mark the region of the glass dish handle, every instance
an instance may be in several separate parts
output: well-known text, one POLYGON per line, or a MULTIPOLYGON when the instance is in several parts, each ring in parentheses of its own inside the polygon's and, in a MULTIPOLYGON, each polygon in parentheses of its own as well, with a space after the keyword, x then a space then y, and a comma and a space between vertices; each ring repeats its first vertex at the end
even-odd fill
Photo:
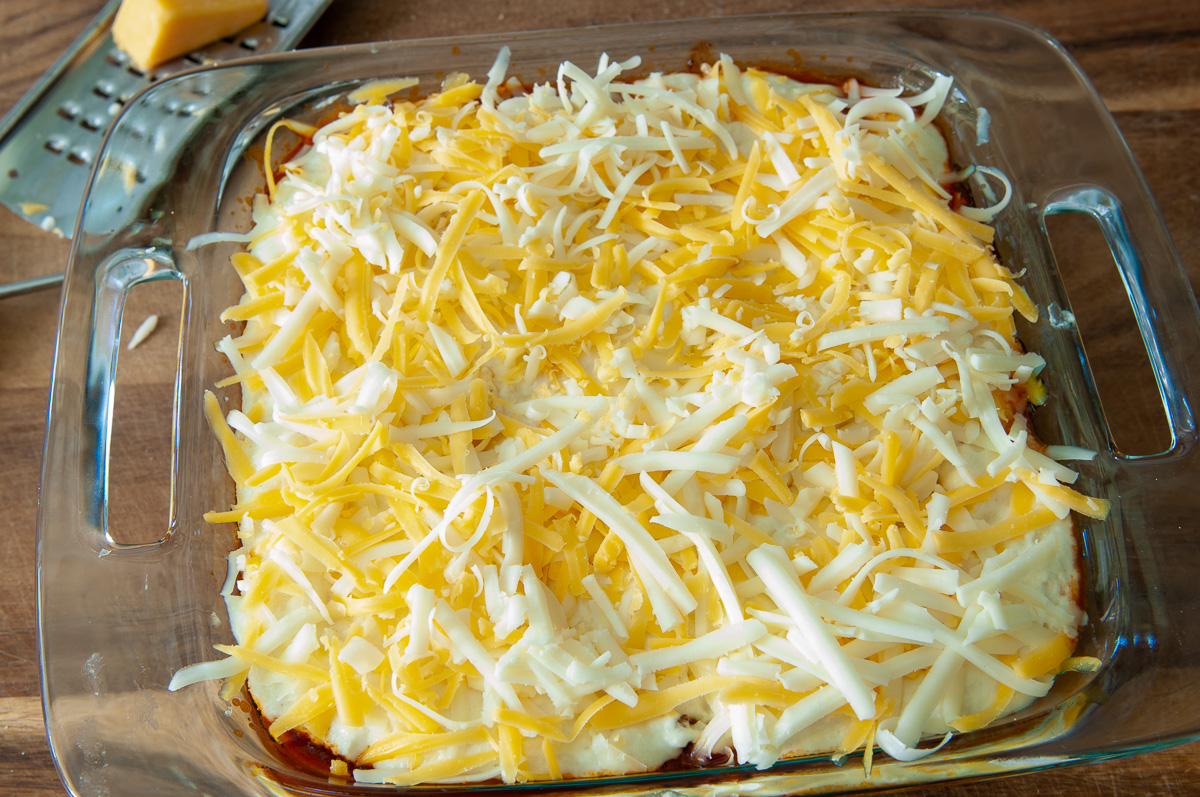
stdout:
POLYGON ((1200 395, 1200 309, 1162 217, 1132 168, 1124 174, 1106 175, 1113 190, 1079 183, 1050 193, 1042 204, 1043 217, 1058 213, 1083 213, 1094 219, 1106 240, 1126 292, 1156 382, 1170 434, 1169 447, 1158 453, 1136 455, 1119 452, 1109 431, 1109 451, 1102 451, 1096 465, 1113 506, 1110 518, 1089 531, 1088 550, 1097 562, 1093 588, 1105 598, 1102 622, 1113 623, 1116 644, 1098 688, 1107 696, 1087 725, 1059 743, 1061 750, 1095 750, 1103 746, 1155 748, 1196 736, 1200 727, 1200 700, 1181 698, 1179 685, 1200 676, 1200 638, 1191 626, 1200 606, 1194 573, 1200 565, 1200 544, 1195 535, 1197 450, 1194 405, 1200 395), (1119 727, 1120 732, 1099 740, 1098 728, 1119 727))
MULTIPOLYGON (((174 500, 164 534, 155 539, 137 542, 118 539, 108 523, 110 452, 113 429, 113 410, 124 307, 129 291, 136 285, 163 280, 183 281, 186 298, 186 280, 176 266, 169 250, 160 248, 118 249, 101 263, 96 274, 96 286, 93 310, 94 328, 84 390, 85 423, 94 431, 97 442, 91 510, 93 535, 92 546, 102 555, 160 544, 169 538, 174 522, 174 500)), ((178 449, 177 438, 179 426, 179 368, 177 364, 172 416, 173 434, 171 478, 171 495, 174 496, 175 453, 178 449)))
POLYGON ((1044 207, 1044 215, 1063 213, 1085 213, 1099 225, 1116 263, 1156 380, 1170 432, 1170 447, 1161 453, 1134 456, 1113 451, 1117 457, 1128 460, 1175 458, 1185 456, 1196 440, 1196 424, 1189 398, 1190 388, 1188 357, 1197 355, 1200 344, 1200 327, 1197 323, 1198 312, 1195 298, 1183 270, 1169 267, 1178 264, 1179 258, 1159 217, 1137 237, 1120 201, 1109 191, 1093 186, 1069 188, 1053 196, 1044 207))

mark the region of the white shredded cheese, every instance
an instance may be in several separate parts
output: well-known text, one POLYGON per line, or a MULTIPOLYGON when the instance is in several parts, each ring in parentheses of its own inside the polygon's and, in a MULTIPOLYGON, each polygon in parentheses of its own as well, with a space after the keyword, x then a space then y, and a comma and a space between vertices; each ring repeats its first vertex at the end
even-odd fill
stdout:
POLYGON ((652 770, 689 749, 763 767, 805 753, 843 754, 866 738, 902 762, 934 754, 930 738, 1018 710, 1047 691, 1081 624, 1070 511, 1101 517, 1107 504, 1070 488, 1077 476, 1059 461, 1087 456, 1069 445, 1040 452, 1014 398, 1045 362, 1017 345, 1012 314, 1035 312, 1014 277, 993 258, 987 218, 1004 207, 1012 188, 996 170, 976 169, 1007 189, 987 210, 952 210, 935 176, 950 174, 946 145, 931 123, 952 90, 947 76, 916 97, 851 82, 841 88, 807 85, 722 60, 698 73, 626 78, 640 60, 562 66, 551 82, 526 89, 506 77, 510 55, 503 49, 482 85, 453 74, 426 100, 388 99, 406 80, 365 88, 359 105, 317 130, 268 195, 255 199, 251 233, 202 235, 192 243, 248 242, 231 260, 247 291, 223 316, 239 326, 218 344, 243 392, 241 406, 225 413, 214 398, 205 406, 238 489, 236 505, 208 519, 237 523, 242 545, 231 557, 224 593, 236 642, 221 660, 182 668, 171 688, 220 677, 248 685, 274 735, 297 728, 351 762, 360 783, 516 781, 652 770))
POLYGON ((144 319, 131 336, 127 344, 126 348, 131 351, 143 342, 156 328, 159 320, 157 315, 153 314, 144 319))

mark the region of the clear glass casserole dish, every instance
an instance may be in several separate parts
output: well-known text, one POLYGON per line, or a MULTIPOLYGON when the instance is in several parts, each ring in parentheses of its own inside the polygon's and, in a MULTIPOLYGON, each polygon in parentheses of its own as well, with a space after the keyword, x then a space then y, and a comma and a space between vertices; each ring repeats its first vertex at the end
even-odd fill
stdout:
POLYGON ((1200 316, 1160 215, 1111 118, 1087 80, 1056 43, 1023 23, 974 13, 929 12, 912 14, 780 15, 389 43, 303 52, 252 60, 171 78, 131 99, 105 141, 81 215, 63 296, 39 514, 38 599, 44 702, 49 742, 71 794, 272 794, 281 787, 307 794, 397 792, 314 774, 264 739, 250 713, 222 702, 213 683, 168 693, 166 684, 181 666, 212 658, 212 645, 232 639, 219 589, 234 537, 228 527, 207 527, 202 513, 229 505, 232 489, 204 417, 203 393, 229 372, 213 343, 226 332, 217 316, 240 295, 239 279, 227 262, 232 243, 187 250, 196 234, 247 227, 247 197, 263 185, 260 164, 248 154, 278 118, 325 119, 364 80, 416 76, 429 92, 448 71, 484 75, 502 43, 513 48, 512 73, 529 82, 544 80, 563 59, 591 65, 603 51, 618 59, 640 53, 647 69, 680 70, 693 58, 727 53, 740 62, 921 92, 940 74, 955 77, 955 91, 941 114, 954 165, 992 165, 1009 176, 1014 200, 996 219, 998 253, 1043 310, 1042 320, 1021 330, 1023 342, 1049 363, 1050 400, 1032 416, 1040 439, 1099 450, 1081 469, 1085 491, 1113 501, 1109 520, 1081 527, 1088 619, 1076 653, 1101 659, 1099 671, 1061 675, 1049 695, 998 726, 958 737, 938 752, 912 765, 878 759, 869 780, 856 760, 836 764, 825 757, 784 762, 767 771, 735 767, 553 783, 460 786, 455 791, 560 789, 604 793, 821 793, 1010 773, 1131 754, 1200 737, 1200 700, 1194 694, 1200 646, 1185 630, 1200 597, 1190 578, 1200 563, 1200 543, 1195 540, 1195 359, 1200 351, 1200 316), (175 392, 170 516, 162 529, 115 529, 109 525, 109 457, 117 360, 123 302, 131 287, 157 279, 179 281, 184 299, 175 392), (1125 456, 1113 442, 1046 235, 1046 216, 1067 211, 1090 214, 1105 234, 1145 344, 1172 434, 1169 449, 1151 456, 1125 456))

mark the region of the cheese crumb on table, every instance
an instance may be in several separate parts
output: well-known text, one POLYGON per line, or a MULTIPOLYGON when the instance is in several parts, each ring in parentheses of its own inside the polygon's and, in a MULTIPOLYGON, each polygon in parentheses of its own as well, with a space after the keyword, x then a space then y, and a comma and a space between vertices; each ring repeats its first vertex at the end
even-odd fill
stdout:
POLYGON ((157 314, 152 314, 143 320, 131 336, 127 344, 127 350, 131 351, 147 339, 156 328, 159 320, 157 314))
POLYGON ((769 767, 782 757, 819 752, 841 755, 875 745, 901 761, 926 756, 921 738, 978 729, 1046 694, 1082 623, 1072 512, 1102 518, 1108 504, 1075 491, 1076 474, 1038 450, 1019 399, 1044 362, 1017 345, 1013 312, 1035 318, 1035 307, 991 251, 993 229, 950 208, 945 141, 930 124, 951 86, 946 79, 918 99, 863 85, 804 84, 722 59, 699 72, 620 80, 640 62, 602 59, 593 74, 566 62, 553 82, 526 89, 506 76, 506 49, 482 84, 454 74, 426 100, 364 103, 311 133, 311 143, 255 201, 250 250, 232 258, 247 292, 223 317, 245 325, 219 343, 244 394, 241 408, 224 415, 211 394, 206 409, 237 487, 237 504, 207 519, 240 525, 224 592, 238 644, 217 647, 229 657, 183 668, 171 688, 221 677, 230 696, 247 682, 275 737, 299 730, 350 762, 357 781, 399 783, 527 780, 654 770, 675 757, 769 767))

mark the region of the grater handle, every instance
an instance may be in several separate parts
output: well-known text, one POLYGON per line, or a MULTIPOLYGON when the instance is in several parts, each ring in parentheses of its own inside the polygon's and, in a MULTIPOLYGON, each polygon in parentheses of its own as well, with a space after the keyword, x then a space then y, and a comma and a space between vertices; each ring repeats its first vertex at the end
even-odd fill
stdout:
POLYGON ((10 297, 53 288, 57 289, 61 286, 65 278, 65 274, 59 273, 17 281, 0 285, 0 300, 10 297))

